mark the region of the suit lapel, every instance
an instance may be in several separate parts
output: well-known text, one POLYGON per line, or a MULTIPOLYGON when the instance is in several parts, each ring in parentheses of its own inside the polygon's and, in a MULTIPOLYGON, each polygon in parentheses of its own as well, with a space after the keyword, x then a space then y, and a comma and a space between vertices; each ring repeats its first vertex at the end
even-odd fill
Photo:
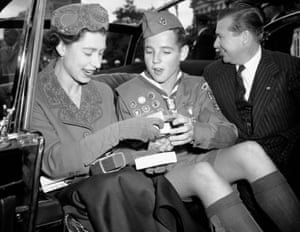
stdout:
POLYGON ((271 56, 267 52, 263 50, 261 62, 259 64, 256 72, 254 81, 249 100, 254 106, 253 111, 254 132, 256 131, 259 125, 267 107, 272 97, 275 92, 277 82, 276 81, 276 74, 280 71, 276 65, 273 61, 271 56))
POLYGON ((218 70, 217 75, 216 83, 213 85, 216 86, 214 93, 217 96, 215 96, 218 101, 219 105, 222 107, 222 111, 229 121, 230 121, 236 124, 241 128, 241 122, 239 117, 238 114, 235 103, 235 83, 236 71, 235 66, 230 64, 227 64, 219 67, 222 67, 218 70))

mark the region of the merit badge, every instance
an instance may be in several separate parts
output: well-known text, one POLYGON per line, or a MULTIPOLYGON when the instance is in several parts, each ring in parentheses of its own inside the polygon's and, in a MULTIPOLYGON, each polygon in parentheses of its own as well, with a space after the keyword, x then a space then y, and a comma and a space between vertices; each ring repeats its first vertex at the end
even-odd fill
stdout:
POLYGON ((133 114, 136 116, 141 116, 141 110, 139 109, 135 109, 137 110, 133 110, 133 114))
POLYGON ((155 94, 153 92, 149 92, 147 95, 149 99, 153 100, 155 98, 155 94))
POLYGON ((209 87, 207 82, 206 82, 202 84, 201 89, 205 90, 209 89, 207 88, 209 87))
POLYGON ((137 104, 135 101, 131 101, 129 105, 130 105, 130 108, 134 108, 138 105, 137 104))
POLYGON ((217 103, 215 102, 214 101, 213 105, 216 111, 220 111, 220 109, 217 103))
POLYGON ((215 110, 218 111, 220 111, 220 109, 214 97, 212 92, 210 91, 211 90, 207 91, 209 99, 211 100, 215 110))
POLYGON ((137 100, 139 104, 144 104, 146 102, 146 98, 144 96, 140 96, 140 98, 139 96, 137 100))
POLYGON ((160 106, 160 102, 158 100, 154 100, 153 102, 152 100, 152 104, 151 102, 152 107, 157 108, 160 106))
POLYGON ((213 95, 211 91, 208 91, 207 93, 210 100, 214 100, 214 99, 213 95))
POLYGON ((150 106, 149 105, 145 105, 143 106, 142 107, 142 111, 146 113, 150 112, 150 106))

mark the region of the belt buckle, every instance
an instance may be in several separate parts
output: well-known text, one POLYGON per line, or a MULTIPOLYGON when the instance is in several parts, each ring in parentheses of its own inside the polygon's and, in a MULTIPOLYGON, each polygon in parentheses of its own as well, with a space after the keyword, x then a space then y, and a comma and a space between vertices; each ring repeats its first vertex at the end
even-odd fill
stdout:
POLYGON ((98 161, 100 168, 103 173, 110 173, 115 172, 120 170, 126 166, 126 162, 125 157, 123 152, 115 152, 100 158, 98 161))

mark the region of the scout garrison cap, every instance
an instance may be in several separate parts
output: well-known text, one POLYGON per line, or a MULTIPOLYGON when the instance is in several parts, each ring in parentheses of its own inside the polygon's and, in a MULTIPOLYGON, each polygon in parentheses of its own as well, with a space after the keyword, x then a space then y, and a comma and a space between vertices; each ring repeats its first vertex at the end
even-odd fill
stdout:
POLYGON ((96 31, 102 29, 108 29, 108 15, 107 11, 103 7, 98 4, 69 4, 56 9, 53 13, 51 21, 51 26, 56 29, 61 33, 67 35, 75 35, 79 33, 83 29, 87 29, 91 31, 96 31))
POLYGON ((176 28, 183 28, 182 24, 176 16, 167 11, 156 12, 152 11, 146 11, 144 14, 142 21, 143 35, 144 39, 157 34, 161 33, 161 32, 176 28))

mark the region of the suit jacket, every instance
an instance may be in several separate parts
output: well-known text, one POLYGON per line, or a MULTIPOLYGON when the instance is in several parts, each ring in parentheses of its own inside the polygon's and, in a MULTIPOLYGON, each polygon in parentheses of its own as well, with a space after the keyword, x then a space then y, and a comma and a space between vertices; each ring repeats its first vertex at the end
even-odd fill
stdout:
POLYGON ((299 124, 300 124, 299 115, 300 89, 300 63, 299 58, 293 57, 283 53, 269 51, 263 49, 262 53, 262 57, 257 69, 249 99, 253 106, 253 110, 252 114, 253 120, 253 135, 248 135, 245 128, 240 119, 235 104, 235 82, 236 70, 234 65, 230 64, 226 64, 219 60, 213 63, 206 68, 204 72, 204 76, 208 82, 223 113, 228 120, 236 124, 239 130, 239 141, 250 140, 254 140, 261 144, 274 161, 279 165, 283 165, 282 161, 288 156, 283 155, 292 151, 300 133, 299 124))

